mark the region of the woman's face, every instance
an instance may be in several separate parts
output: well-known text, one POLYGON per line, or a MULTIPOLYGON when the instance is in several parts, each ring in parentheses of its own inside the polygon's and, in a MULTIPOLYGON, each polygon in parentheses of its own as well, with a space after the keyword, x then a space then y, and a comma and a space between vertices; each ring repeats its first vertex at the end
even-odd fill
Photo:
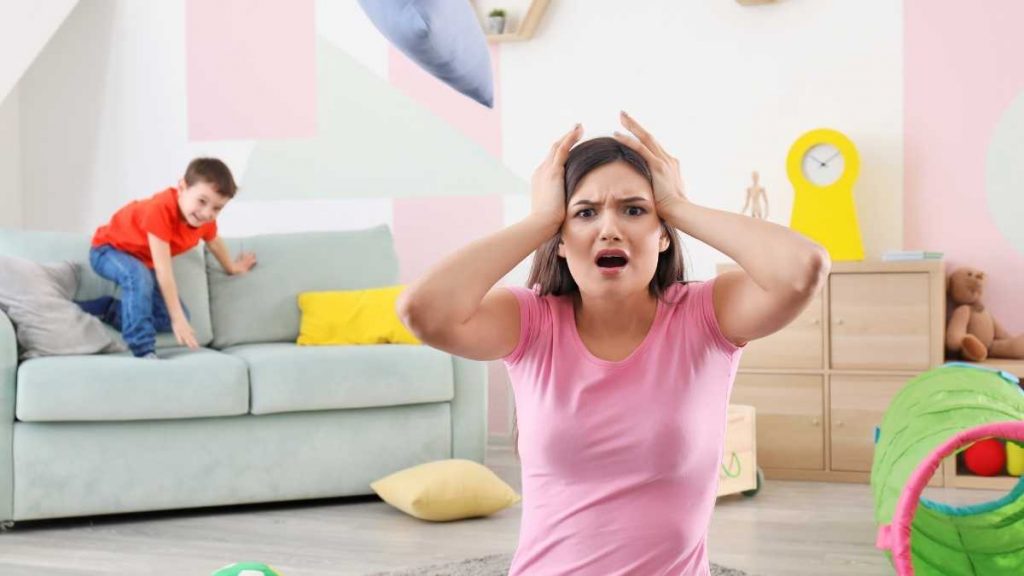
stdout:
POLYGON ((582 178, 568 203, 558 255, 566 259, 569 269, 581 292, 598 297, 619 297, 646 290, 656 271, 659 253, 667 249, 670 244, 655 210, 650 183, 630 165, 622 160, 597 167, 582 178))

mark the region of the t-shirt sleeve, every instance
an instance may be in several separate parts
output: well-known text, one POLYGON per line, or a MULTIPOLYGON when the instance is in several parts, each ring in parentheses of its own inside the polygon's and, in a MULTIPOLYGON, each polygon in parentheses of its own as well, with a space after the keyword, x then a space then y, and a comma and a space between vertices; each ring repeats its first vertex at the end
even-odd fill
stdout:
POLYGON ((218 235, 218 229, 216 221, 212 221, 204 225, 206 227, 204 232, 202 238, 204 242, 209 243, 213 241, 218 235))
POLYGON ((512 365, 517 363, 524 357, 525 353, 536 340, 538 335, 543 329, 544 322, 550 322, 549 314, 546 313, 546 306, 542 299, 534 291, 521 287, 505 287, 516 296, 519 305, 520 317, 520 331, 519 340, 514 350, 502 359, 508 364, 512 365))
POLYGON ((141 214, 140 225, 144 233, 150 233, 164 241, 170 243, 173 233, 175 219, 177 215, 177 206, 172 202, 168 203, 162 194, 143 203, 141 214))
POLYGON ((732 354, 741 349, 723 335, 715 312, 713 296, 713 291, 716 278, 707 281, 691 283, 690 288, 693 292, 690 299, 692 304, 691 311, 697 318, 702 328, 706 333, 709 340, 715 347, 727 354, 732 354))

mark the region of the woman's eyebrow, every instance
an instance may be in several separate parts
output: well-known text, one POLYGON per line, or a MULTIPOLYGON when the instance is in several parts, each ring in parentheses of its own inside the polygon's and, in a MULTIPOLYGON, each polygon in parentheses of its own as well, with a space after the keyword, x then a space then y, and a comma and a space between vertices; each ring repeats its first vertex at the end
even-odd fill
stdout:
MULTIPOLYGON (((621 204, 630 203, 639 203, 648 202, 647 198, 640 196, 631 196, 617 201, 621 204)), ((593 206, 599 204, 591 200, 585 199, 581 199, 573 203, 573 206, 582 205, 593 206)))

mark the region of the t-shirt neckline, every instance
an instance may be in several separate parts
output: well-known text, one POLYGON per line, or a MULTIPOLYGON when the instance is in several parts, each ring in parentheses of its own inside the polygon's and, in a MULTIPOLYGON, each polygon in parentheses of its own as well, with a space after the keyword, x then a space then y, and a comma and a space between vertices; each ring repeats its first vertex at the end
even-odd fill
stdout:
POLYGON ((583 341, 579 333, 575 318, 575 310, 572 297, 568 297, 566 301, 570 327, 571 337, 582 356, 594 364, 607 367, 624 367, 636 360, 648 346, 661 322, 664 314, 664 304, 661 297, 656 298, 656 308, 655 317, 644 338, 628 356, 618 361, 609 360, 598 357, 589 350, 583 341))

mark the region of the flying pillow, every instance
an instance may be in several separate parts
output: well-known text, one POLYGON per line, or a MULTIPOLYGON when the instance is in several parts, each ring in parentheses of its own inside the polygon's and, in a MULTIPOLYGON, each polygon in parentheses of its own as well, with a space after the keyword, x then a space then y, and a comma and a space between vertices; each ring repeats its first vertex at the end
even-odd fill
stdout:
POLYGON ((484 105, 493 108, 493 84, 489 50, 481 27, 470 3, 463 0, 358 0, 361 7, 380 32, 396 47, 425 70, 458 91, 484 105))

